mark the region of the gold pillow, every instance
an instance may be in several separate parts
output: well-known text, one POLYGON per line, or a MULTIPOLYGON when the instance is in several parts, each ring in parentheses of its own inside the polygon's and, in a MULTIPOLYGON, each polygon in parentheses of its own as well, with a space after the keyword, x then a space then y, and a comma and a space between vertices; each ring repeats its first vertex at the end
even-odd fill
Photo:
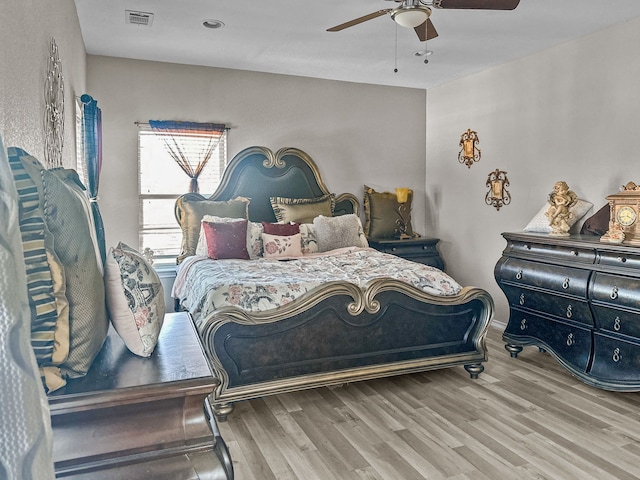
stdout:
POLYGON ((279 222, 285 222, 312 223, 314 218, 321 215, 329 217, 333 216, 335 205, 335 194, 328 194, 321 197, 313 198, 298 198, 270 197, 270 201, 276 218, 279 222))
MULTIPOLYGON (((377 192, 373 189, 365 185, 364 188, 364 199, 365 221, 364 230, 366 237, 375 239, 394 238, 397 232, 397 221, 402 220, 398 211, 400 204, 397 200, 396 194, 388 192, 377 192)), ((413 233, 410 214, 413 194, 410 191, 406 205, 408 213, 406 220, 406 234, 412 237, 413 233)))
POLYGON ((211 215, 220 217, 248 219, 248 207, 250 199, 243 197, 237 197, 234 199, 226 201, 217 201, 205 199, 195 200, 188 200, 182 197, 176 201, 176 206, 182 213, 182 218, 180 224, 182 231, 182 244, 181 253, 177 259, 178 264, 186 257, 195 255, 199 238, 202 218, 206 215, 211 215))

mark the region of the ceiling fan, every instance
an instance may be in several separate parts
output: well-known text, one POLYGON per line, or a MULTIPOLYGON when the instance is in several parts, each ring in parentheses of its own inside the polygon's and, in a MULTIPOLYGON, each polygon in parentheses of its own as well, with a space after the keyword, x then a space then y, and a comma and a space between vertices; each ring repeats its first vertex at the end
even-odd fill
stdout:
POLYGON ((520 0, 433 0, 429 2, 422 0, 386 0, 402 4, 395 8, 382 9, 377 11, 327 29, 328 32, 337 32, 389 13, 392 19, 400 26, 414 29, 420 41, 426 41, 439 36, 430 19, 431 8, 442 9, 471 9, 494 10, 514 10, 518 5, 520 0))

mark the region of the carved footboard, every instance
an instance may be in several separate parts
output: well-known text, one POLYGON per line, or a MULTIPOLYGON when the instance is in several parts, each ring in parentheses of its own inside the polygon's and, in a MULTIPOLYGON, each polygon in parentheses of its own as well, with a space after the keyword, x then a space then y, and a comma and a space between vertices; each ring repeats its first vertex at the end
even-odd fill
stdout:
POLYGON ((232 402, 273 394, 400 374, 461 365, 475 378, 484 370, 482 362, 487 360, 485 337, 493 311, 493 302, 487 291, 468 286, 457 296, 433 296, 402 282, 389 279, 375 279, 364 289, 342 281, 326 284, 291 303, 275 310, 253 314, 231 307, 218 310, 200 329, 204 344, 220 382, 212 402, 218 418, 223 421, 233 408, 232 402))

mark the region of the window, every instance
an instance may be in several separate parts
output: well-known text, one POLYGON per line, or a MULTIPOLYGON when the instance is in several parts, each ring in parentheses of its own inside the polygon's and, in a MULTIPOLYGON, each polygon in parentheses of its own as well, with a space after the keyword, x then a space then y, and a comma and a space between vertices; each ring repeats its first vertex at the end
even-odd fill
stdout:
MULTIPOLYGON (((181 195, 189 191, 190 179, 169 154, 161 137, 157 135, 146 125, 139 125, 139 159, 138 163, 139 209, 140 227, 139 231, 140 249, 150 248, 154 253, 154 259, 176 257, 180 251, 182 233, 174 214, 175 200, 181 195)), ((200 193, 206 197, 212 194, 218 185, 227 162, 226 141, 226 130, 198 179, 200 193)), ((206 134, 180 134, 180 141, 185 151, 201 151, 203 147, 210 139, 206 134)))

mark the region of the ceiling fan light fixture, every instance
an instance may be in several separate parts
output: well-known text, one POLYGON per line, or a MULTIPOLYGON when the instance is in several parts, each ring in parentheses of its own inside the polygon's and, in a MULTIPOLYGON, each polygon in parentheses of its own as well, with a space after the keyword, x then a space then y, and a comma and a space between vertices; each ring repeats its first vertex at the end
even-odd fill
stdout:
POLYGON ((424 23, 430 17, 431 9, 420 5, 404 5, 395 9, 391 13, 391 18, 399 25, 406 28, 414 28, 424 23))

